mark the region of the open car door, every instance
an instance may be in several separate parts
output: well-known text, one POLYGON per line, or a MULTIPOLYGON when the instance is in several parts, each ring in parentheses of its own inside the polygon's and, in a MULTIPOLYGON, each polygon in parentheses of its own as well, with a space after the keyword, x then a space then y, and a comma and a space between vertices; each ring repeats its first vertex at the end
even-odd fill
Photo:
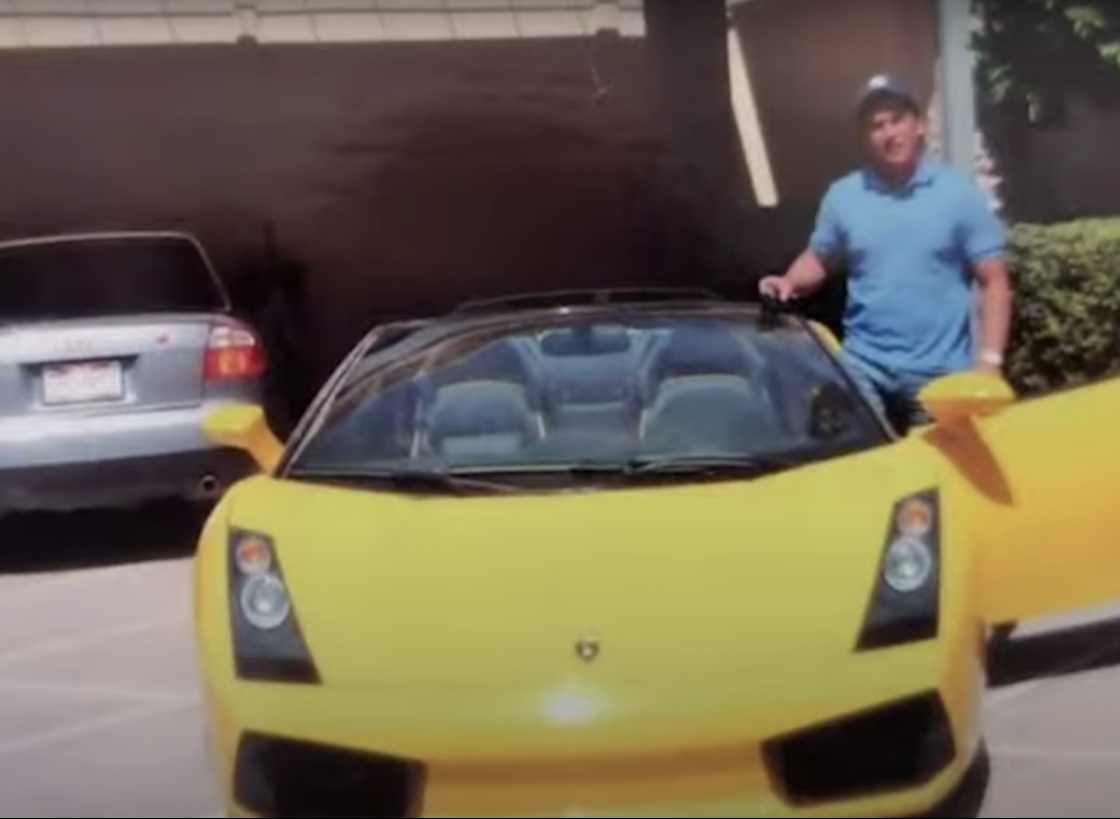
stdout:
POLYGON ((992 625, 1041 617, 1120 600, 1120 378, 1116 378, 1013 404, 1001 412, 964 423, 931 428, 926 439, 948 456, 978 501, 973 508, 979 575, 976 586, 981 616, 992 625))

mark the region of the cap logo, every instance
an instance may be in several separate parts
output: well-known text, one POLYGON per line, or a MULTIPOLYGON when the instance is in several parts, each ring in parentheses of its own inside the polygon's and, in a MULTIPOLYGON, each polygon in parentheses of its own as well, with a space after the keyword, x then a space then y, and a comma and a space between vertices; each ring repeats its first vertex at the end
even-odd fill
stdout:
POLYGON ((880 74, 872 77, 868 84, 869 88, 875 90, 880 90, 888 87, 890 84, 889 78, 885 75, 880 74))

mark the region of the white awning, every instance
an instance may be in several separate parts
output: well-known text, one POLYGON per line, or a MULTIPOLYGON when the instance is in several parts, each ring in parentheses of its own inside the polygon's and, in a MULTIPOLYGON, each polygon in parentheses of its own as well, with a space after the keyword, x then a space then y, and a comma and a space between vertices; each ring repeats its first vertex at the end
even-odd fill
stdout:
POLYGON ((611 31, 625 37, 644 37, 643 0, 0 0, 0 48, 17 48, 228 43, 249 39, 264 43, 417 42, 573 37, 611 31))

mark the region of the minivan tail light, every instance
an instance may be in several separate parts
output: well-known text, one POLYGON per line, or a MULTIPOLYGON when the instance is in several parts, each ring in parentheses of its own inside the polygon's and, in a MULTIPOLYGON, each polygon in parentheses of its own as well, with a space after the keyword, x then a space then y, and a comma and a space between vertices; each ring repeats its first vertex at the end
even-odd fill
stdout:
POLYGON ((204 378, 208 381, 255 378, 265 374, 266 362, 263 347, 256 333, 243 324, 228 320, 220 320, 211 325, 204 360, 204 378))

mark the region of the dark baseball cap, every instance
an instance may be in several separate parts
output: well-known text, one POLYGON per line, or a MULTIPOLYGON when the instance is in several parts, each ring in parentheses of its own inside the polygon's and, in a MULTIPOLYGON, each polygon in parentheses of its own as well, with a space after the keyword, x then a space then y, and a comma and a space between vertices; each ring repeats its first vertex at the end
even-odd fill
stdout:
POLYGON ((921 106, 916 93, 904 80, 892 74, 882 73, 871 77, 862 85, 856 99, 855 111, 856 117, 863 120, 878 104, 887 103, 901 104, 915 113, 921 113, 921 106))

